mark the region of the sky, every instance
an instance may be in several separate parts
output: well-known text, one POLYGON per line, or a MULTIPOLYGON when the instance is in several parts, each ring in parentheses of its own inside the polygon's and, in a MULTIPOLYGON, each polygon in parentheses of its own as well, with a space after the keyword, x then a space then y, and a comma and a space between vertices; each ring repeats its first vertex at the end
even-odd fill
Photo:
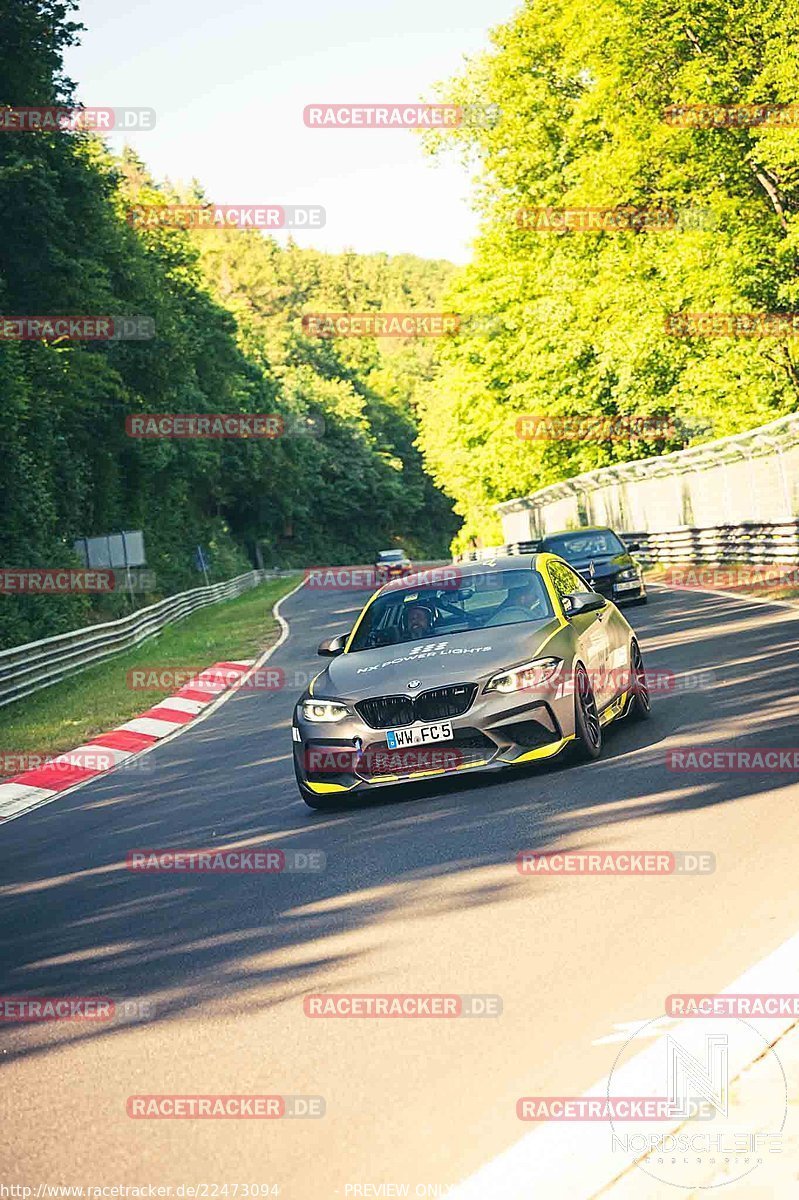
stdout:
POLYGON ((118 151, 127 139, 157 179, 200 180, 208 197, 218 204, 286 204, 323 206, 326 216, 324 228, 292 235, 298 243, 330 251, 410 253, 464 263, 478 223, 469 203, 471 175, 453 152, 435 160, 424 153, 419 135, 403 129, 309 129, 302 122, 307 104, 403 103, 435 98, 434 85, 460 71, 465 58, 489 46, 489 30, 511 17, 521 0, 203 0, 82 0, 76 17, 87 27, 80 45, 66 52, 65 73, 77 83, 77 98, 88 107, 136 106, 156 109, 155 129, 109 136, 110 147, 118 151))

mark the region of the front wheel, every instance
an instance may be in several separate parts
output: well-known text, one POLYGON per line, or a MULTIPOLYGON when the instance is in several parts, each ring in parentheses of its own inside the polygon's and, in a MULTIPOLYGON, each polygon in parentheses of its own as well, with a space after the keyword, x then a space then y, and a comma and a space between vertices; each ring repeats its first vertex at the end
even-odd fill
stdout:
POLYGON ((579 760, 588 761, 597 759, 602 752, 602 731, 595 699, 587 672, 583 664, 578 664, 575 673, 575 755, 579 760))
POLYGON ((632 695, 629 711, 630 718, 637 721, 647 720, 651 714, 651 702, 647 679, 639 644, 634 640, 631 645, 630 658, 630 665, 632 681, 631 687, 632 695))

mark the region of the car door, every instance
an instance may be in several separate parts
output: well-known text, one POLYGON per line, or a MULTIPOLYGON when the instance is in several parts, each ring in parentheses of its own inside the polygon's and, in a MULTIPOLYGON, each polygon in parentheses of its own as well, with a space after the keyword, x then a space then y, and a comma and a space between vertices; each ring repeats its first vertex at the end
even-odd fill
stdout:
POLYGON ((552 562, 547 567, 552 583, 561 603, 564 614, 575 631, 580 656, 586 665, 597 705, 600 710, 612 699, 615 693, 610 665, 611 653, 611 637, 609 633, 609 616, 613 609, 606 601, 604 609, 570 615, 563 602, 566 597, 575 592, 585 592, 591 590, 583 579, 564 563, 552 562))

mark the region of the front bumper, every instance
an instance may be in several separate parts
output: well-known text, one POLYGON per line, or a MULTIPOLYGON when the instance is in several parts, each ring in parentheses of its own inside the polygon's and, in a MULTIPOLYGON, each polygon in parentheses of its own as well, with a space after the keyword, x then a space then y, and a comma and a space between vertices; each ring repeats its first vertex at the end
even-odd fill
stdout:
POLYGON ((371 728, 356 712, 338 723, 322 724, 303 720, 300 704, 296 707, 292 730, 295 767, 298 781, 311 792, 321 794, 364 792, 405 782, 499 769, 554 757, 574 738, 574 697, 532 692, 512 694, 478 693, 468 709, 461 716, 446 718, 452 723, 453 740, 442 745, 389 750, 386 743, 386 730, 371 728))
POLYGON ((413 569, 410 564, 388 567, 378 564, 375 567, 375 578, 378 583, 385 583, 395 579, 401 579, 412 573, 413 569))
POLYGON ((616 577, 595 579, 592 585, 595 591, 618 605, 645 597, 646 590, 643 578, 619 581, 616 577))

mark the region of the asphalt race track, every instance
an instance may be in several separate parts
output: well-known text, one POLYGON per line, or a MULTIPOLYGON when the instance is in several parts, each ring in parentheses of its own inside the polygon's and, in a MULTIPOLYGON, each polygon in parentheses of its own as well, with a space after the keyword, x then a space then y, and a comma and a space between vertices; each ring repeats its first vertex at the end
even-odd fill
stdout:
POLYGON ((287 1200, 333 1200, 379 1184, 437 1185, 440 1195, 528 1132, 514 1110, 522 1094, 578 1095, 607 1072, 619 1047, 593 1044, 624 1023, 657 1017, 669 993, 720 990, 799 929, 799 782, 794 774, 678 773, 666 767, 666 750, 691 746, 796 747, 799 612, 706 594, 653 591, 647 607, 627 610, 641 637, 647 667, 677 674, 713 671, 712 687, 656 693, 650 722, 612 726, 599 763, 575 767, 560 764, 421 785, 330 813, 313 813, 296 794, 291 765, 290 714, 307 675, 317 671, 316 642, 348 628, 363 595, 300 590, 282 605, 292 633, 269 662, 287 672, 284 690, 242 690, 210 717, 147 756, 152 769, 111 775, 0 827, 1 995, 113 997, 128 1016, 111 1022, 0 1023, 3 1072, 0 1174, 6 1180, 85 1185, 273 1184, 287 1200), (697 876, 531 878, 515 869, 518 851, 552 849, 711 851, 717 870, 697 876), (304 1014, 303 996, 316 992, 489 994, 502 996, 502 1016, 482 1019, 311 1019, 304 1014), (140 849, 230 846, 324 851, 327 869, 319 873, 239 874, 136 873, 126 869, 126 854, 140 849), (322 1119, 244 1120, 132 1120, 126 1112, 129 1095, 273 1094, 325 1097, 322 1119))

